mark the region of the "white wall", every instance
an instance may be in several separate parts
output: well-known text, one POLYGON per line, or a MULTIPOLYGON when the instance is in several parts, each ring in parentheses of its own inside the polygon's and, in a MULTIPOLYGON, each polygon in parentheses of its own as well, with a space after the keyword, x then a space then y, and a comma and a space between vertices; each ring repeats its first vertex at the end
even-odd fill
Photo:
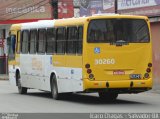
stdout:
MULTIPOLYGON (((0 24, 0 31, 3 31, 1 30, 5 29, 5 39, 8 37, 9 31, 11 25, 9 24, 6 25, 0 24)), ((4 55, 4 51, 3 48, 0 48, 0 56, 4 55)), ((5 54, 6 52, 6 47, 4 48, 5 50, 5 54)), ((0 33, 0 39, 2 36, 0 33)), ((7 44, 4 45, 7 46, 7 44)), ((6 41, 5 43, 7 43, 6 41)), ((0 32, 1 33, 3 32, 0 32)))

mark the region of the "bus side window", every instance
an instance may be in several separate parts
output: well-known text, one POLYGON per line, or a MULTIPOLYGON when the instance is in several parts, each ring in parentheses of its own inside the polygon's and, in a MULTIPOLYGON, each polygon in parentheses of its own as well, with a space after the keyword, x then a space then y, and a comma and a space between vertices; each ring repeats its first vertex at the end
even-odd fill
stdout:
POLYGON ((7 38, 8 51, 9 59, 10 60, 14 60, 15 59, 15 55, 16 41, 16 35, 9 35, 11 36, 7 38))
POLYGON ((77 27, 68 27, 67 31, 68 30, 67 32, 68 34, 67 47, 67 54, 76 54, 76 49, 77 35, 77 27))
POLYGON ((22 30, 22 35, 21 48, 21 52, 24 54, 28 53, 29 49, 29 31, 28 30, 24 30, 23 32, 22 30))
POLYGON ((40 29, 38 33, 38 53, 45 53, 46 49, 46 29, 40 29))
POLYGON ((37 43, 36 45, 37 39, 37 30, 30 30, 30 50, 29 48, 30 54, 35 54, 36 53, 37 45, 36 47, 37 43))
POLYGON ((83 28, 84 27, 80 26, 78 28, 78 35, 77 48, 77 54, 82 54, 82 50, 83 46, 82 44, 83 40, 83 28))
POLYGON ((66 35, 65 28, 58 28, 57 31, 57 48, 56 46, 57 50, 57 54, 64 54, 66 49, 66 35))
POLYGON ((55 33, 56 29, 52 28, 48 29, 47 30, 47 41, 46 44, 47 42, 46 48, 47 46, 46 50, 46 53, 56 53, 56 34, 55 33))

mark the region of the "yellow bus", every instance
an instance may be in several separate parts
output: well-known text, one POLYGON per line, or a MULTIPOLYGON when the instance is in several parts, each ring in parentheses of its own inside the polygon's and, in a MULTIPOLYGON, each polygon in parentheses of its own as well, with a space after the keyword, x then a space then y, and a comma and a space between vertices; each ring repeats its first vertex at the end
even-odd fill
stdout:
POLYGON ((37 89, 46 91, 50 91, 54 99, 60 99, 64 93, 77 92, 97 92, 100 98, 106 100, 115 100, 119 94, 128 93, 138 93, 150 90, 152 87, 152 46, 149 19, 144 16, 121 15, 115 14, 116 15, 109 14, 111 15, 97 15, 86 17, 51 20, 46 20, 28 23, 16 24, 12 25, 10 31, 10 37, 8 38, 9 52, 9 78, 11 83, 17 86, 20 94, 24 94, 27 93, 27 89, 37 89))

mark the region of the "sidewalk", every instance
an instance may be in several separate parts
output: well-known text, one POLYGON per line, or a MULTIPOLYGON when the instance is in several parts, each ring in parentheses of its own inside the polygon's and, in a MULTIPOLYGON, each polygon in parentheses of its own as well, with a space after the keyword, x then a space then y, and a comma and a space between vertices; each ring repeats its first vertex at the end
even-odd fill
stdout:
POLYGON ((155 93, 160 94, 160 90, 153 90, 152 94, 153 93, 155 93))
POLYGON ((156 85, 157 86, 153 86, 152 90, 148 91, 152 93, 156 93, 160 94, 160 86, 156 85))
POLYGON ((8 80, 9 79, 8 75, 4 74, 0 74, 0 80, 8 80))

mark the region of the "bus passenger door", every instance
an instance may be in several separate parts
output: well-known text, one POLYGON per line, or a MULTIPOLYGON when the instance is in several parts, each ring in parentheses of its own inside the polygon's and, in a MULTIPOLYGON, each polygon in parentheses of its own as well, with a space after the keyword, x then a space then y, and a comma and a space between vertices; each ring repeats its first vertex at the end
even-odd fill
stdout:
POLYGON ((9 68, 9 79, 11 84, 16 85, 15 76, 14 78, 15 74, 14 71, 15 73, 15 47, 16 35, 12 35, 14 34, 10 35, 7 39, 7 45, 8 49, 6 50, 8 50, 8 54, 9 68))
POLYGON ((9 37, 7 39, 7 45, 8 55, 9 67, 8 65, 9 69, 9 75, 10 83, 14 85, 16 85, 16 81, 15 77, 16 69, 18 68, 19 64, 19 58, 18 45, 19 35, 18 37, 19 31, 14 31, 13 30, 9 33, 11 33, 9 37))

